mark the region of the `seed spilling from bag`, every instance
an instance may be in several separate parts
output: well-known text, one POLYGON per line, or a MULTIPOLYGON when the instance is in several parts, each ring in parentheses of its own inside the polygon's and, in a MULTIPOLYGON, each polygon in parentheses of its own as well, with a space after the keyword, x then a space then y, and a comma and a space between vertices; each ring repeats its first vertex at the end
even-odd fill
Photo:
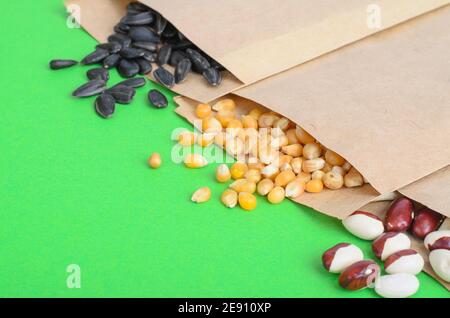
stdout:
POLYGON ((180 83, 184 81, 191 70, 192 64, 190 60, 186 58, 178 62, 175 69, 175 83, 179 84, 180 83))
POLYGON ((75 97, 88 97, 97 95, 105 91, 106 87, 105 85, 105 81, 101 80, 92 80, 76 89, 72 94, 75 97))
POLYGON ((107 93, 104 93, 97 97, 97 98, 95 102, 95 108, 97 113, 101 116, 105 118, 110 118, 113 114, 115 110, 115 100, 113 96, 107 93))
POLYGON ((148 61, 143 58, 139 58, 134 61, 139 65, 139 74, 144 75, 151 73, 152 69, 152 64, 148 61))
POLYGON ((178 51, 173 51, 173 52, 169 61, 169 65, 176 67, 180 61, 189 57, 185 53, 181 51, 176 50, 178 51))
POLYGON ((134 88, 128 86, 122 85, 117 85, 107 90, 106 93, 107 93, 114 97, 115 101, 120 104, 130 104, 134 97, 136 92, 134 88))
POLYGON ((146 82, 145 78, 139 77, 137 78, 133 78, 125 80, 121 82, 114 86, 118 86, 122 85, 127 86, 133 88, 137 88, 145 86, 146 82))
POLYGON ((210 68, 211 66, 207 59, 198 52, 192 49, 187 49, 186 52, 187 53, 189 58, 193 64, 193 70, 201 74, 210 68))
POLYGON ((130 60, 122 59, 119 63, 117 69, 120 75, 126 78, 130 78, 133 77, 139 73, 139 65, 135 62, 130 60))
POLYGON ((162 93, 155 89, 151 89, 148 94, 148 98, 150 102, 154 107, 159 108, 164 108, 168 106, 168 101, 167 99, 162 93))
POLYGON ((203 72, 203 76, 211 86, 216 86, 220 85, 221 81, 222 81, 222 77, 219 71, 215 68, 212 67, 203 72))
POLYGON ((101 80, 105 81, 105 82, 109 80, 109 73, 107 69, 103 68, 96 68, 92 69, 87 72, 87 76, 89 80, 101 80))
POLYGON ((75 65, 79 63, 78 62, 74 60, 52 60, 49 64, 50 68, 53 70, 57 70, 67 68, 75 65))
POLYGON ((175 83, 175 79, 173 75, 168 71, 162 67, 160 67, 155 71, 154 71, 153 75, 158 82, 165 86, 169 88, 171 88, 173 87, 175 83))
POLYGON ((96 49, 96 50, 85 57, 81 62, 81 64, 88 65, 89 65, 101 62, 102 61, 111 54, 107 50, 101 49, 96 49))

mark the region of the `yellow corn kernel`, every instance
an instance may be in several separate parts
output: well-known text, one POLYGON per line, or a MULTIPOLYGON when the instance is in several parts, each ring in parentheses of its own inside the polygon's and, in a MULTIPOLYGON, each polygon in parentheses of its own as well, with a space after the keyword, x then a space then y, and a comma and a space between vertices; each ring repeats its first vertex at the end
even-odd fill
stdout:
POLYGON ((279 159, 279 165, 281 166, 287 163, 288 163, 288 164, 292 162, 293 158, 292 156, 283 154, 281 156, 280 154, 278 161, 279 159))
POLYGON ((303 159, 302 168, 304 172, 311 173, 317 170, 321 170, 325 165, 325 161, 321 158, 318 158, 314 159, 308 160, 304 160, 303 159))
POLYGON ((245 178, 249 181, 256 183, 258 183, 262 178, 260 170, 256 169, 249 169, 245 174, 245 178))
POLYGON ((340 174, 341 176, 345 176, 346 172, 342 167, 338 166, 333 166, 333 167, 330 172, 332 172, 336 174, 340 174))
POLYGON ((343 168, 345 172, 349 172, 352 167, 352 166, 349 162, 345 162, 342 166, 342 168, 343 168))
POLYGON ((185 166, 189 168, 200 168, 205 166, 209 163, 207 161, 202 155, 198 154, 189 154, 185 157, 184 162, 185 166))
POLYGON ((303 159, 301 157, 297 157, 297 158, 292 159, 290 163, 294 172, 294 173, 298 174, 301 173, 302 169, 302 163, 303 159))
POLYGON ((270 179, 266 178, 262 180, 257 184, 257 193, 263 196, 265 196, 273 189, 274 185, 273 181, 270 179))
POLYGON ((252 181, 250 181, 246 179, 237 179, 239 180, 234 181, 229 187, 239 193, 242 192, 254 193, 256 190, 256 183, 252 181))
POLYGON ((345 159, 338 154, 328 149, 325 153, 325 158, 326 162, 327 162, 333 166, 341 166, 345 164, 345 159))
POLYGON ((160 167, 162 163, 162 161, 161 157, 159 153, 153 153, 148 159, 148 163, 151 168, 156 169, 160 167))
POLYGON ((296 134, 298 141, 299 141, 303 144, 313 143, 315 141, 314 137, 313 137, 303 129, 301 127, 297 126, 296 129, 296 134))
POLYGON ((278 149, 284 147, 284 146, 288 146, 288 140, 286 135, 282 135, 277 137, 272 140, 271 145, 274 149, 278 149))
POLYGON ((241 121, 242 119, 242 124, 244 128, 258 129, 258 120, 253 117, 249 115, 245 116, 242 116, 241 121))
POLYGON ((199 119, 203 119, 209 117, 211 114, 211 105, 201 103, 197 105, 196 110, 196 115, 199 119))
POLYGON ((249 159, 248 168, 249 169, 256 169, 260 171, 265 167, 265 165, 257 159, 253 160, 255 161, 250 161, 249 159))
POLYGON ((250 211, 255 209, 257 205, 256 197, 252 194, 251 193, 241 192, 238 196, 238 200, 240 207, 244 209, 245 210, 250 211))
POLYGON ((300 172, 297 176, 296 180, 300 181, 306 184, 307 183, 312 179, 312 175, 310 173, 300 172))
POLYGON ((226 133, 224 132, 217 132, 219 133, 215 134, 214 140, 215 144, 216 144, 221 147, 225 148, 226 144, 226 133))
POLYGON ((321 170, 326 173, 331 171, 333 167, 332 165, 326 162, 325 163, 324 167, 321 170))
POLYGON ((197 142, 199 146, 203 147, 207 147, 211 145, 214 142, 215 138, 215 134, 210 133, 206 133, 201 135, 197 138, 197 142))
POLYGON ((308 160, 313 159, 319 158, 321 155, 321 147, 319 144, 315 143, 310 143, 303 146, 303 157, 308 160))
POLYGON ((248 116, 252 117, 256 120, 260 119, 259 118, 263 113, 264 112, 262 108, 255 108, 251 110, 248 114, 248 116))
POLYGON ((316 180, 311 180, 308 182, 306 184, 305 190, 310 193, 318 193, 322 191, 324 186, 322 180, 314 179, 316 180))
POLYGON ((231 189, 227 189, 222 193, 221 198, 221 200, 224 205, 229 208, 233 208, 237 205, 238 199, 238 193, 235 191, 231 189))
POLYGON ((183 146, 190 146, 194 144, 196 140, 196 135, 192 132, 185 131, 185 132, 180 133, 180 134, 178 137, 178 143, 183 146))
POLYGON ((225 110, 223 111, 221 111, 216 114, 215 118, 221 123, 222 127, 226 127, 228 126, 229 122, 235 119, 235 114, 233 111, 229 111, 225 110))
POLYGON ((218 182, 223 183, 224 183, 230 180, 231 178, 231 174, 230 170, 226 164, 221 164, 217 167, 216 172, 216 178, 218 182))
POLYGON ((222 129, 222 125, 220 122, 220 121, 213 117, 207 117, 202 120, 202 130, 203 132, 216 133, 221 131, 222 129))
POLYGON ((226 128, 231 129, 239 129, 243 128, 243 124, 240 120, 236 119, 232 119, 228 124, 226 128))
POLYGON ((218 112, 223 111, 234 111, 236 107, 234 100, 230 99, 222 99, 215 103, 212 107, 213 110, 218 112))
POLYGON ((305 190, 305 183, 300 181, 296 179, 288 184, 285 189, 285 193, 286 197, 291 198, 296 198, 303 194, 305 190))
POLYGON ((273 127, 279 128, 284 131, 288 129, 290 125, 291 121, 290 123, 289 119, 283 117, 279 119, 274 122, 273 127))
POLYGON ((314 181, 315 179, 322 180, 325 174, 326 173, 321 170, 316 170, 318 171, 314 171, 311 176, 311 177, 314 181))
POLYGON ((345 176, 344 179, 345 186, 349 188, 353 187, 357 187, 361 186, 365 183, 363 177, 353 166, 345 176))
POLYGON ((239 179, 244 178, 245 174, 248 170, 248 168, 246 164, 242 162, 237 162, 232 165, 230 170, 231 174, 231 177, 235 180, 239 179))
POLYGON ((270 191, 267 197, 269 202, 273 204, 278 204, 282 202, 284 200, 285 196, 285 192, 284 188, 280 186, 276 186, 270 191))
POLYGON ((296 135, 296 129, 290 129, 286 131, 286 135, 288 139, 288 143, 289 145, 294 144, 300 143, 299 142, 296 135))
POLYGON ((281 148, 284 153, 293 157, 299 157, 302 155, 303 147, 301 144, 294 144, 290 145, 284 146, 281 148))
POLYGON ((262 147, 259 147, 259 153, 258 151, 260 161, 267 165, 272 163, 276 163, 278 160, 279 156, 279 152, 271 147, 270 146, 262 147))
POLYGON ((285 163, 281 165, 279 169, 281 171, 279 172, 288 171, 293 171, 292 167, 289 163, 285 163))
POLYGON ((279 118, 277 115, 271 112, 267 112, 269 113, 262 113, 258 120, 258 124, 260 128, 268 128, 272 127, 276 120, 280 119, 279 118))
POLYGON ((278 175, 279 171, 279 170, 278 166, 271 164, 266 166, 261 170, 261 174, 266 178, 273 179, 278 175))
POLYGON ((342 188, 344 184, 344 179, 342 175, 331 171, 325 174, 322 180, 324 185, 329 189, 336 190, 342 188))
POLYGON ((197 203, 201 203, 206 202, 210 199, 211 195, 211 191, 209 187, 203 187, 194 192, 194 193, 191 198, 192 201, 197 203))
POLYGON ((291 170, 287 170, 279 173, 275 179, 275 185, 278 186, 284 187, 285 186, 292 181, 296 179, 296 177, 295 173, 291 170))

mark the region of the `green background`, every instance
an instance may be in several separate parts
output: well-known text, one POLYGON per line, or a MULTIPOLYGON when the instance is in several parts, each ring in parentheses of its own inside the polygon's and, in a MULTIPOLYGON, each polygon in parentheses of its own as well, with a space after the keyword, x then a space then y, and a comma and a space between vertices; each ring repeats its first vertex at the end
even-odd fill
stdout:
MULTIPOLYGON (((173 143, 170 139, 172 129, 191 126, 174 113, 174 103, 162 111, 149 107, 146 96, 151 84, 139 90, 135 102, 127 107, 119 105, 112 120, 103 120, 94 112, 92 99, 73 99, 69 93, 85 81, 86 66, 51 72, 47 63, 54 58, 81 58, 92 50, 96 42, 81 29, 71 29, 66 26, 66 13, 61 1, 3 1, 0 28, 2 35, 1 53, 0 178, 0 297, 346 297, 377 297, 373 291, 348 292, 338 287, 336 275, 326 273, 321 266, 321 252, 339 242, 352 242, 361 247, 367 257, 371 257, 370 244, 349 235, 338 221, 291 202, 273 206, 258 197, 258 208, 250 214, 238 208, 230 210, 221 205, 219 198, 224 186, 214 182, 215 164, 200 170, 190 170, 169 161, 173 143), (211 186, 214 198, 206 204, 197 205, 189 201, 192 192, 202 186, 211 186), (78 264, 81 268, 81 289, 69 289, 66 285, 68 264, 78 264), (158 170, 149 169, 145 161, 152 151, 161 152, 165 164, 158 170)), ((449 297, 448 291, 424 273, 419 275, 421 286, 418 297, 449 297)), ((116 83, 120 79, 114 71, 111 82, 116 83)))

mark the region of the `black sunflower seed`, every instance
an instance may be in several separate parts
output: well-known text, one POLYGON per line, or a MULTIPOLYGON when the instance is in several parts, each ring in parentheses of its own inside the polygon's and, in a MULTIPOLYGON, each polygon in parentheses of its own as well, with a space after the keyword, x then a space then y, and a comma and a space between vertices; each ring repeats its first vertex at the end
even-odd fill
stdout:
POLYGON ((160 39, 158 35, 148 27, 144 27, 140 26, 141 27, 132 27, 129 32, 129 37, 131 37, 134 41, 139 42, 145 42, 160 43, 160 39))
POLYGON ((117 67, 117 69, 119 73, 122 77, 128 78, 133 77, 139 73, 139 65, 135 62, 131 60, 122 59, 119 63, 117 67))
POLYGON ((171 88, 174 86, 175 82, 174 76, 167 70, 165 69, 162 66, 153 72, 153 74, 154 78, 160 83, 165 86, 169 88, 171 88))
POLYGON ((129 36, 122 34, 114 34, 108 37, 108 42, 114 42, 118 43, 123 47, 121 48, 129 47, 131 44, 132 40, 129 36))
POLYGON ((120 104, 130 104, 133 99, 135 95, 136 91, 134 88, 128 86, 122 85, 117 85, 105 91, 107 93, 113 96, 116 102, 120 104))
POLYGON ((189 58, 193 64, 193 70, 200 73, 201 74, 210 68, 210 64, 208 60, 197 51, 192 49, 187 49, 186 52, 187 53, 189 58))
POLYGON ((158 14, 156 16, 155 26, 155 30, 158 35, 161 35, 165 29, 167 25, 167 21, 162 15, 158 14))
POLYGON ((141 57, 144 59, 151 63, 152 63, 156 62, 157 58, 157 53, 148 52, 144 52, 146 53, 141 57))
POLYGON ((189 48, 193 48, 194 46, 194 44, 190 41, 187 39, 183 39, 185 40, 180 40, 174 41, 173 48, 175 50, 185 50, 189 48))
POLYGON ((128 34, 128 32, 130 28, 130 26, 122 23, 118 23, 118 24, 114 26, 114 31, 117 33, 126 34, 124 35, 128 34))
POLYGON ((109 69, 109 68, 113 68, 117 66, 121 59, 120 55, 118 54, 112 54, 103 60, 103 67, 109 69))
POLYGON ((171 38, 177 36, 178 32, 178 31, 172 24, 168 23, 167 24, 162 33, 161 36, 165 38, 166 39, 171 38))
POLYGON ((86 83, 84 84, 75 90, 72 94, 75 97, 88 97, 97 95, 101 93, 106 89, 105 82, 106 81, 100 80, 93 80, 86 83))
POLYGON ((139 65, 139 74, 144 75, 145 75, 151 72, 152 70, 152 64, 148 61, 147 60, 142 58, 139 58, 134 61, 139 65))
POLYGON ((175 69, 175 83, 178 84, 184 81, 191 70, 192 65, 191 61, 187 58, 185 58, 178 63, 175 69))
POLYGON ((136 42, 132 43, 132 45, 133 47, 143 49, 150 52, 156 52, 157 50, 157 44, 152 42, 136 42))
POLYGON ((146 82, 145 78, 141 77, 135 77, 137 78, 133 78, 125 80, 121 82, 114 86, 114 87, 119 86, 127 86, 133 88, 139 88, 145 86, 146 82))
POLYGON ((78 62, 74 60, 54 60, 50 61, 49 65, 52 70, 57 70, 67 68, 75 65, 79 63, 78 62))
POLYGON ((121 44, 120 44, 116 42, 109 42, 111 43, 106 43, 100 44, 95 47, 98 49, 103 49, 108 51, 112 54, 118 53, 122 48, 121 44))
POLYGON ((164 108, 168 106, 168 101, 167 99, 162 93, 155 89, 151 89, 148 94, 148 98, 151 104, 156 108, 164 108))
POLYGON ((169 61, 169 65, 176 67, 180 61, 186 58, 187 58, 187 54, 181 51, 176 50, 178 51, 172 51, 171 57, 169 61))
POLYGON ((88 65, 94 64, 102 61, 107 57, 110 55, 109 51, 102 49, 96 49, 96 50, 85 57, 81 62, 81 64, 88 65))
POLYGON ((144 11, 146 12, 142 12, 135 14, 127 14, 123 19, 122 17, 121 23, 128 25, 134 25, 132 26, 139 25, 145 25, 150 24, 153 22, 154 18, 153 13, 149 11, 144 11))
POLYGON ((141 49, 133 48, 125 48, 120 51, 120 55, 124 58, 129 59, 134 59, 140 57, 141 57, 145 54, 145 50, 141 49))
POLYGON ((172 52, 172 48, 170 45, 166 44, 160 48, 160 49, 158 53, 157 60, 158 65, 163 65, 167 64, 170 58, 172 52))
POLYGON ((113 96, 109 94, 105 93, 102 94, 96 98, 95 103, 95 109, 98 114, 104 118, 110 118, 113 114, 115 110, 115 100, 113 96))
POLYGON ((222 79, 221 73, 215 68, 212 67, 203 72, 203 76, 211 86, 217 86, 221 83, 222 79))
POLYGON ((137 14, 142 12, 149 11, 149 8, 145 5, 139 2, 132 2, 127 5, 127 12, 130 14, 137 14))
POLYGON ((103 68, 95 68, 88 71, 87 72, 87 76, 89 80, 101 80, 105 81, 105 82, 109 80, 109 73, 107 69, 103 68))

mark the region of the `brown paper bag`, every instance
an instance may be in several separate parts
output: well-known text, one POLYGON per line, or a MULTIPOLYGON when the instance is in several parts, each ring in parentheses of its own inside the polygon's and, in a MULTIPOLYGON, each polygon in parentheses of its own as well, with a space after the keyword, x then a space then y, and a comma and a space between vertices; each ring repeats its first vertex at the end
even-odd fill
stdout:
MULTIPOLYGON (((200 101, 207 102, 247 85, 281 72, 343 46, 449 3, 449 0, 376 0, 347 0, 343 1, 321 0, 285 0, 281 2, 277 0, 232 0, 222 1, 200 0, 193 1, 179 0, 141 0, 146 4, 158 11, 170 21, 185 35, 199 47, 226 67, 231 73, 226 73, 222 84, 216 88, 208 86, 200 75, 192 74, 190 79, 173 88, 176 92, 200 101), (380 9, 381 23, 379 27, 368 27, 367 20, 376 15, 376 8, 380 9)), ((113 27, 124 13, 127 0, 116 1, 112 0, 67 0, 67 4, 76 4, 80 6, 82 26, 99 41, 104 41, 112 32, 113 27)))

